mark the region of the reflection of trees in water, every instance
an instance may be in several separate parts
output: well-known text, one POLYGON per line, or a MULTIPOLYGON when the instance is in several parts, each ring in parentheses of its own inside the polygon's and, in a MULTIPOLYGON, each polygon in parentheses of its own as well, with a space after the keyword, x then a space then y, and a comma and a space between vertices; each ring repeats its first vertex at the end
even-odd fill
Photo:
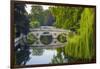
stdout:
POLYGON ((59 48, 55 49, 57 50, 57 55, 53 57, 51 64, 52 62, 52 64, 65 63, 66 62, 67 64, 67 59, 65 55, 64 54, 64 48, 59 48))
POLYGON ((24 66, 26 63, 30 58, 29 57, 29 53, 30 55, 29 49, 24 50, 16 51, 15 53, 16 57, 15 55, 15 61, 16 65, 21 65, 23 62, 24 66))
POLYGON ((39 56, 41 56, 42 55, 44 50, 41 48, 36 48, 32 47, 32 55, 39 56))

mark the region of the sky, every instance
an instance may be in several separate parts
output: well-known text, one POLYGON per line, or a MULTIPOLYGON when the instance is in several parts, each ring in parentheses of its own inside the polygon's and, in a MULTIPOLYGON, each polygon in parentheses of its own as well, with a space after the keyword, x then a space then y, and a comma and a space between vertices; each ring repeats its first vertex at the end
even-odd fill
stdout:
MULTIPOLYGON (((26 8, 25 8, 29 15, 30 12, 31 14, 31 6, 33 5, 29 4, 26 4, 26 8)), ((48 9, 49 6, 47 5, 40 5, 42 6, 44 10, 48 9)))

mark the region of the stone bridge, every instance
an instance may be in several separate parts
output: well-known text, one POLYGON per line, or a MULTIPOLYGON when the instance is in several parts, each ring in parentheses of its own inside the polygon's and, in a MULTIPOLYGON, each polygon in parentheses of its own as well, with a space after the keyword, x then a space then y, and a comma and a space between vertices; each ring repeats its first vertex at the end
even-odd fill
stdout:
POLYGON ((60 36, 61 33, 65 33, 68 34, 68 30, 60 29, 50 26, 40 26, 42 27, 31 29, 30 28, 30 32, 31 32, 38 38, 40 38, 41 35, 45 35, 43 36, 48 35, 52 35, 53 38, 57 38, 59 34, 60 36))
MULTIPOLYGON (((58 35, 62 34, 60 33, 64 33, 68 34, 69 30, 66 30, 57 28, 50 26, 40 26, 42 27, 31 29, 30 28, 30 32, 31 32, 39 39, 37 41, 32 44, 32 46, 36 47, 34 46, 41 47, 45 47, 48 45, 43 45, 45 44, 41 43, 40 39, 41 35, 45 36, 48 35, 52 35, 53 40, 52 41, 48 46, 50 47, 55 47, 63 45, 64 43, 59 42, 56 38, 58 37, 58 35)), ((26 39, 24 39, 28 36, 24 35, 19 36, 21 37, 15 39, 15 48, 22 40, 23 38, 25 43, 26 41, 26 39)))

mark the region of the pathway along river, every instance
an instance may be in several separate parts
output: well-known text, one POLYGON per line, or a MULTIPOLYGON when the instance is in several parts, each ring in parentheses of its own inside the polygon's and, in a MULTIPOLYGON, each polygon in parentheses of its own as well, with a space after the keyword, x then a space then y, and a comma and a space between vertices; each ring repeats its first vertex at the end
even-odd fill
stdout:
MULTIPOLYGON (((43 46, 45 47, 41 47, 29 46, 24 46, 24 50, 23 47, 20 45, 19 46, 23 48, 20 48, 17 50, 16 51, 16 55, 15 64, 18 65, 30 65, 45 64, 57 64, 68 63, 68 58, 69 57, 65 56, 64 51, 64 47, 65 43, 59 44, 61 45, 57 44, 59 43, 59 40, 58 43, 57 42, 56 40, 56 44, 58 45, 53 44, 56 46, 50 46, 50 44, 46 45, 43 46)), ((52 41, 54 40, 56 39, 52 39, 52 41)), ((48 40, 50 40, 49 38, 48 40)))

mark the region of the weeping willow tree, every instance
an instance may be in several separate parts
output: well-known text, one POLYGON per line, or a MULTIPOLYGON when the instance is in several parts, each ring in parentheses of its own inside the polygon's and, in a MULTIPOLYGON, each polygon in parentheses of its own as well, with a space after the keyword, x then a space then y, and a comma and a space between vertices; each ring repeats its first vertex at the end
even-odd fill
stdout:
POLYGON ((76 31, 77 33, 72 36, 67 38, 68 42, 66 46, 65 44, 65 54, 77 59, 87 59, 91 60, 95 55, 93 54, 95 53, 93 45, 94 41, 93 38, 94 40, 94 35, 93 31, 94 27, 93 28, 94 20, 94 9, 92 8, 74 7, 70 7, 58 6, 53 6, 55 7, 50 7, 49 9, 55 18, 55 21, 54 26, 59 28, 68 29, 73 30, 71 31, 76 31))
POLYGON ((93 38, 94 40, 93 36, 94 38, 93 28, 94 30, 93 24, 94 26, 94 9, 92 8, 85 8, 82 14, 81 13, 81 18, 79 22, 80 22, 80 28, 77 30, 79 30, 78 34, 79 32, 78 36, 77 34, 72 37, 68 39, 68 44, 65 48, 65 53, 68 55, 78 59, 87 59, 91 60, 94 56, 94 52, 95 53, 93 45, 95 44, 93 44, 94 42, 93 38))
POLYGON ((77 30, 79 27, 80 26, 79 22, 81 14, 83 10, 83 8, 81 7, 76 7, 78 8, 74 7, 70 7, 58 6, 53 6, 55 7, 50 7, 49 9, 54 17, 55 19, 55 21, 54 26, 60 28, 73 30, 77 30))

